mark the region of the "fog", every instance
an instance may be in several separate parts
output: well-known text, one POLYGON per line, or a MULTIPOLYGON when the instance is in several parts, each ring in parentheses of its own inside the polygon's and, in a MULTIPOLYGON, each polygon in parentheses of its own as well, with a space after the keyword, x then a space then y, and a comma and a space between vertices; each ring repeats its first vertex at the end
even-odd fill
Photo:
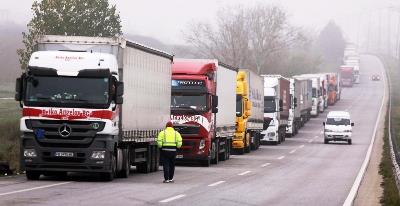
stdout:
MULTIPOLYGON (((358 42, 362 42, 363 34, 369 17, 378 11, 387 8, 395 8, 399 5, 398 1, 388 0, 307 0, 300 1, 296 0, 263 1, 257 0, 170 0, 166 1, 146 0, 111 0, 111 4, 116 4, 121 15, 123 28, 124 33, 150 36, 168 44, 184 44, 182 37, 182 33, 192 21, 212 21, 219 8, 241 4, 245 6, 260 2, 265 3, 271 3, 282 6, 289 13, 291 22, 297 26, 302 26, 309 30, 317 32, 332 19, 342 27, 348 41, 358 42)), ((0 21, 14 21, 19 24, 26 25, 32 16, 30 9, 33 1, 29 0, 20 0, 16 1, 2 1, 2 7, 0 10, 0 21)))

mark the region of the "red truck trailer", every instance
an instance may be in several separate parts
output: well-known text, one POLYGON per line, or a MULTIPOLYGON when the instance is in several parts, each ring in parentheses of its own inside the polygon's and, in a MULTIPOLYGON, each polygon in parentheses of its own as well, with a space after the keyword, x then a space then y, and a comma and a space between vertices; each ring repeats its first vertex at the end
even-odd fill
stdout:
POLYGON ((238 69, 224 64, 213 59, 175 59, 172 68, 172 86, 171 109, 171 119, 174 123, 174 127, 182 134, 183 140, 183 146, 178 150, 177 159, 189 162, 199 162, 205 166, 209 166, 212 163, 217 164, 219 160, 225 160, 229 158, 232 141, 235 132, 236 120, 236 77, 238 69))

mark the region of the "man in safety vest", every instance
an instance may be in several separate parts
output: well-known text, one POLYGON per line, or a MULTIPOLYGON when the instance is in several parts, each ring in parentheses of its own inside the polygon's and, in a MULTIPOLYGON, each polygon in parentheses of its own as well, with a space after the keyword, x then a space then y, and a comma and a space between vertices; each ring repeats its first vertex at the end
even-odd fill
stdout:
POLYGON ((161 148, 161 157, 163 165, 164 177, 164 183, 172 183, 174 182, 173 178, 175 169, 176 150, 182 146, 182 138, 179 132, 178 132, 174 130, 172 122, 168 122, 166 125, 166 129, 160 132, 157 139, 158 147, 161 148))

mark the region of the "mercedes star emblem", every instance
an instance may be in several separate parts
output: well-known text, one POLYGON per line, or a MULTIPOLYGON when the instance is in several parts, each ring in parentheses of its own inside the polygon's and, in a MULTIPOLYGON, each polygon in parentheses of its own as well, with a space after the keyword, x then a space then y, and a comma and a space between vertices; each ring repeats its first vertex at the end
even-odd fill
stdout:
POLYGON ((72 128, 68 125, 66 124, 64 124, 60 127, 59 127, 58 131, 61 137, 65 137, 63 138, 70 136, 71 132, 72 132, 72 128))

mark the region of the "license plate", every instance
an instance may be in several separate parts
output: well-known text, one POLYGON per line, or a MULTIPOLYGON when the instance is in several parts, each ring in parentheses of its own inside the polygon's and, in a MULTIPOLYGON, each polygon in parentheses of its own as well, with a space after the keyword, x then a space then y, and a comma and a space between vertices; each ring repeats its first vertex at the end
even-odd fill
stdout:
POLYGON ((59 157, 73 157, 74 155, 74 153, 72 152, 55 152, 54 156, 59 157))
POLYGON ((177 155, 176 158, 179 159, 183 159, 183 155, 177 155))

